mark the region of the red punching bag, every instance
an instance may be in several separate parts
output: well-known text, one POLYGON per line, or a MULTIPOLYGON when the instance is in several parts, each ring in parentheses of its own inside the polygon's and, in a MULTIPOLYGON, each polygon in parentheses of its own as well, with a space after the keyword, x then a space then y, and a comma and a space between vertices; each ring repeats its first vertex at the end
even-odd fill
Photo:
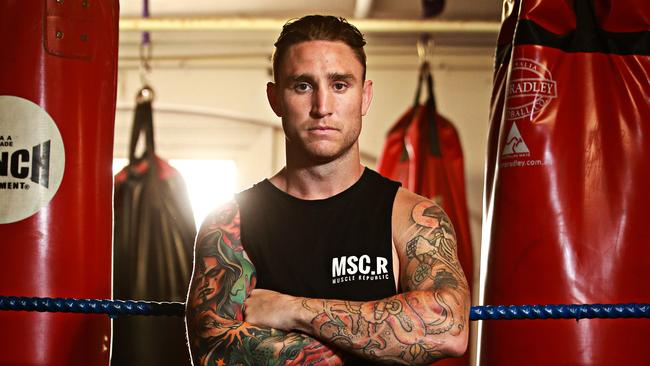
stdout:
MULTIPOLYGON (((66 0, 2 0, 0 7, 0 155, 0 294, 7 296, 94 298, 111 298, 112 179, 112 155, 116 84, 118 17, 118 1, 66 0)), ((108 365, 111 323, 106 315, 92 315, 1 311, 0 316, 0 365, 108 365)))
MULTIPOLYGON (((390 130, 378 166, 378 171, 385 176, 401 182, 405 188, 435 201, 443 208, 450 218, 456 232, 459 260, 471 287, 473 276, 473 259, 465 190, 464 167, 462 149, 456 129, 447 119, 437 113, 433 88, 433 82, 428 63, 422 63, 414 106, 407 111, 390 130), (419 104, 421 87, 425 82, 428 98, 424 105, 419 104)), ((436 363, 442 365, 469 365, 469 352, 462 357, 443 360, 436 363)))
POLYGON ((425 81, 426 74, 429 67, 428 63, 423 62, 420 68, 418 76, 418 81, 414 103, 398 120, 388 132, 385 143, 377 164, 377 171, 386 177, 402 183, 403 187, 410 189, 409 184, 409 152, 407 151, 406 140, 407 133, 418 112, 421 108, 420 101, 422 85, 425 81))
MULTIPOLYGON (((650 128, 647 122, 650 112, 650 4, 647 0, 607 1, 530 0, 518 3, 503 27, 496 73, 486 175, 486 214, 484 238, 490 247, 484 300, 486 304, 588 303, 650 303, 650 283, 644 280, 650 267, 650 231, 646 211, 650 204, 650 128), (509 55, 500 51, 508 48, 508 40, 512 40, 509 55)), ((501 321, 484 321, 480 357, 482 365, 647 365, 646 347, 650 342, 650 325, 646 319, 595 319, 591 320, 501 321)))
POLYGON ((382 154, 379 159, 377 166, 378 172, 388 178, 401 182, 404 187, 408 188, 409 166, 408 153, 406 150, 405 140, 407 130, 418 108, 417 105, 407 110, 398 121, 389 131, 387 135, 382 154))
POLYGON ((412 121, 407 130, 405 141, 406 149, 409 153, 409 174, 407 187, 414 192, 434 200, 441 206, 450 218, 456 233, 459 260, 471 287, 473 276, 473 260, 471 239, 467 208, 465 187, 464 162, 461 144, 457 131, 453 124, 443 116, 437 113, 434 95, 432 77, 427 64, 425 74, 428 96, 426 103, 418 109, 412 121))

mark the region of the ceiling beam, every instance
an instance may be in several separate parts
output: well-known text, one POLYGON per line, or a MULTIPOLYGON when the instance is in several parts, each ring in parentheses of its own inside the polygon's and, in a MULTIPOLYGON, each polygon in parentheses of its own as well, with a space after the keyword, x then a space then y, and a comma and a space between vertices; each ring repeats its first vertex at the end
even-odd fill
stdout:
MULTIPOLYGON (((198 30, 207 31, 267 31, 279 32, 286 21, 285 19, 261 18, 203 17, 191 18, 193 17, 173 18, 169 17, 161 18, 153 17, 149 18, 127 17, 119 20, 119 28, 123 31, 194 31, 198 30)), ((355 19, 348 19, 364 33, 486 33, 497 34, 500 28, 500 22, 482 21, 454 21, 432 20, 372 19, 355 19)))

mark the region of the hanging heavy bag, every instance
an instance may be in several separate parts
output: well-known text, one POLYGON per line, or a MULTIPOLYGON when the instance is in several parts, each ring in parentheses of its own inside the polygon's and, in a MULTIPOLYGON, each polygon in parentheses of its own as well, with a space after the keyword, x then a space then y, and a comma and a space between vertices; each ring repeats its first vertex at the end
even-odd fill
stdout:
MULTIPOLYGON (((167 163, 155 155, 151 101, 140 100, 136 107, 129 151, 129 165, 119 172, 115 179, 114 297, 121 299, 140 299, 156 301, 184 301, 191 272, 192 248, 196 230, 184 183, 179 173, 167 163), (141 156, 136 157, 136 148, 143 134, 145 138, 144 151, 141 156)), ((185 331, 183 319, 179 317, 119 317, 114 322, 114 335, 112 365, 190 365, 190 358, 185 339, 185 331)))
MULTIPOLYGON (((0 175, 0 294, 7 296, 85 298, 107 299, 111 296, 112 175, 111 171, 116 91, 119 3, 115 0, 90 2, 2 0, 0 4, 0 175)), ((110 344, 110 321, 106 315, 0 311, 0 365, 108 365, 110 344)))
MULTIPOLYGON (((464 167, 462 150, 457 132, 453 124, 436 112, 435 96, 433 92, 433 81, 428 63, 423 63, 420 69, 414 104, 389 131, 386 143, 377 170, 387 177, 401 182, 405 188, 436 201, 445 210, 454 226, 457 242, 459 259, 471 287, 473 275, 473 258, 465 191, 464 167), (425 104, 420 104, 422 85, 426 85, 427 97, 425 104)), ((469 353, 460 358, 443 360, 436 363, 443 365, 469 365, 469 353)))
POLYGON ((420 67, 418 75, 418 81, 413 105, 403 114, 389 131, 386 138, 382 152, 378 160, 377 171, 386 177, 402 183, 405 188, 409 188, 409 152, 407 151, 406 140, 407 132, 416 115, 421 108, 420 101, 422 86, 426 79, 426 75, 429 69, 429 63, 423 62, 420 67))
MULTIPOLYGON (((406 149, 409 154, 409 177, 407 187, 412 191, 437 202, 448 215, 453 225, 457 242, 457 252, 460 263, 471 287, 473 276, 473 256, 466 199, 463 155, 459 137, 456 129, 451 122, 437 112, 435 97, 433 91, 433 79, 427 62, 421 72, 421 85, 426 81, 427 98, 425 103, 418 108, 407 130, 405 138, 406 149)), ((443 360, 436 363, 442 365, 470 365, 470 355, 468 351, 463 357, 443 360)), ((418 88, 415 102, 419 101, 420 87, 418 88)))
POLYGON ((433 93, 433 80, 427 63, 423 63, 420 71, 414 105, 406 111, 389 131, 377 168, 378 172, 391 179, 401 182, 405 188, 438 202, 449 216, 455 228, 458 244, 458 255, 471 286, 473 275, 473 260, 465 191, 464 166, 461 143, 456 130, 452 123, 436 111, 435 97, 433 93), (420 100, 422 85, 426 85, 427 99, 424 105, 420 105, 420 100))
POLYGON ((392 128, 388 131, 385 143, 377 164, 377 171, 381 174, 386 177, 402 183, 404 187, 408 187, 409 171, 409 157, 405 143, 406 133, 419 107, 419 100, 422 78, 422 68, 418 77, 418 85, 416 95, 415 102, 398 120, 392 128))
MULTIPOLYGON (((646 211, 650 204, 650 127, 647 120, 650 115, 650 3, 644 0, 616 1, 546 0, 521 2, 504 91, 502 111, 494 110, 491 129, 498 138, 490 140, 486 195, 485 243, 490 245, 484 301, 488 304, 580 303, 650 303, 650 283, 644 280, 650 267, 650 230, 646 211)), ((650 342, 650 329, 646 319, 598 319, 594 320, 512 321, 484 321, 480 356, 482 365, 639 365, 647 363, 646 347, 650 342)))
MULTIPOLYGON (((409 126, 405 138, 406 149, 409 153, 409 177, 407 187, 414 192, 434 200, 445 210, 453 224, 456 234, 459 260, 471 286, 473 275, 473 259, 465 189, 464 164, 461 143, 456 129, 451 122, 437 112, 435 97, 433 93, 433 79, 427 63, 422 77, 426 82, 428 95, 425 104, 418 108, 413 120, 409 126)), ((417 99, 419 101, 419 89, 417 99)))

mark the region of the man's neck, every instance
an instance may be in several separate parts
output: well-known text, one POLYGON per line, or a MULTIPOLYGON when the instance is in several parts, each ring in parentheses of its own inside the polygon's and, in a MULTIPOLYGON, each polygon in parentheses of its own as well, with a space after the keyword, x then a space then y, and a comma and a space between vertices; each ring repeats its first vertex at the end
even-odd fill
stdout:
POLYGON ((308 200, 325 199, 333 196, 347 189, 356 183, 359 179, 364 171, 364 167, 360 164, 358 150, 353 148, 346 155, 331 161, 325 163, 315 164, 296 164, 288 157, 286 166, 278 173, 270 179, 271 183, 283 191, 297 198, 308 200))

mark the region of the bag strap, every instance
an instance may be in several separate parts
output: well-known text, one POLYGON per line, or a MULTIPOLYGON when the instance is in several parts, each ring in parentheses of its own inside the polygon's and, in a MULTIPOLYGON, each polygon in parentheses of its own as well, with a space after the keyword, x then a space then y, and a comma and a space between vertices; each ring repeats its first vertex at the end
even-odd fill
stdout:
POLYGON ((432 73, 429 71, 426 78, 428 95, 426 102, 426 107, 428 122, 428 131, 429 153, 434 156, 438 157, 442 156, 438 132, 437 113, 437 108, 435 96, 433 90, 433 80, 432 73))
POLYGON ((601 41, 600 34, 601 30, 598 25, 592 5, 591 0, 575 0, 574 9, 576 17, 576 26, 575 35, 573 39, 574 47, 577 49, 600 49, 603 42, 601 41))
POLYGON ((428 119, 428 134, 427 138, 429 147, 429 153, 434 156, 438 157, 442 156, 437 125, 437 108, 435 95, 433 89, 433 79, 429 62, 423 62, 420 68, 414 104, 414 109, 418 108, 420 104, 420 99, 422 87, 422 84, 426 83, 427 98, 425 102, 425 111, 428 114, 424 117, 428 119))
POLYGON ((155 155, 155 149, 153 125, 152 112, 152 103, 150 98, 141 98, 143 90, 148 87, 144 87, 138 95, 134 117, 130 140, 129 153, 129 164, 132 164, 144 158, 153 158, 155 155), (136 147, 143 133, 145 137, 144 151, 141 156, 136 156, 136 147))
POLYGON ((426 76, 427 73, 429 73, 429 63, 425 61, 420 66, 418 75, 418 79, 415 96, 414 100, 413 105, 414 108, 418 107, 420 104, 422 85, 426 76))

